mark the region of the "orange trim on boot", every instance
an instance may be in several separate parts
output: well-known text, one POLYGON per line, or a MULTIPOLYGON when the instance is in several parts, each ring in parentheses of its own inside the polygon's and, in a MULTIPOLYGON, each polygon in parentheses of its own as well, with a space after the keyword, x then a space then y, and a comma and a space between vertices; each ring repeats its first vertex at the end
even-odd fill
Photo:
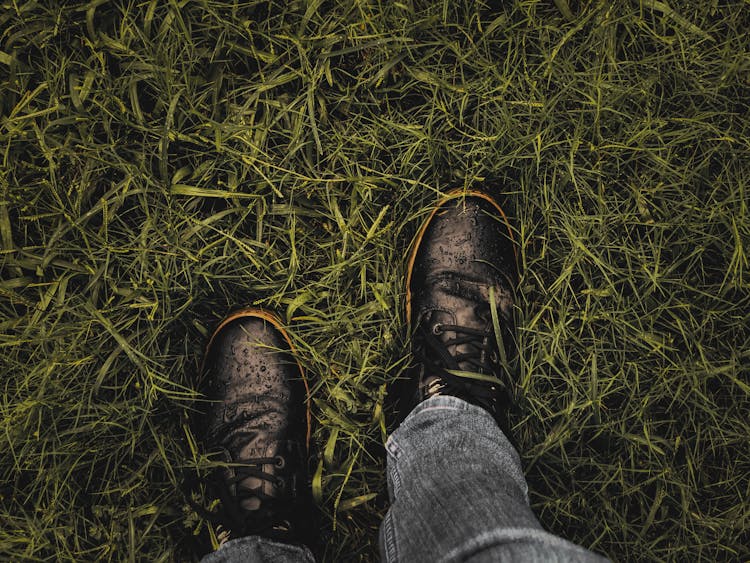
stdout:
POLYGON ((510 238, 513 243, 513 250, 517 265, 518 256, 517 247, 512 231, 509 220, 501 207, 492 197, 485 193, 475 190, 464 191, 461 187, 448 193, 438 204, 421 226, 412 244, 410 255, 407 265, 406 294, 406 309, 407 325, 411 328, 411 290, 410 288, 413 268, 416 256, 423 237, 429 224, 436 213, 449 201, 462 197, 476 197, 486 200, 498 210, 504 221, 508 229, 508 233, 510 238))
POLYGON ((311 402, 309 386, 305 372, 296 355, 296 350, 280 318, 275 314, 260 308, 249 307, 234 311, 224 318, 212 334, 205 349, 204 357, 201 367, 201 375, 205 369, 205 360, 212 344, 219 331, 230 323, 237 319, 253 317, 262 319, 269 322, 275 328, 280 331, 284 339, 289 346, 290 352, 294 358, 299 368, 306 392, 306 421, 307 425, 306 438, 306 447, 308 455, 310 451, 311 431, 311 402))

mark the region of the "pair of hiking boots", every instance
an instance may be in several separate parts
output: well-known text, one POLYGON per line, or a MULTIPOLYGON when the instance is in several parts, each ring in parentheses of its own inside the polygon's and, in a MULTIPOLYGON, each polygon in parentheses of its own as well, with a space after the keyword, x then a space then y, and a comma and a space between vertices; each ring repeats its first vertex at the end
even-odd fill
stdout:
MULTIPOLYGON (((279 541, 311 545, 315 540, 308 473, 311 433, 310 392, 303 368, 296 359, 293 346, 278 317, 261 309, 243 309, 232 314, 219 325, 208 342, 203 371, 207 404, 200 431, 208 450, 220 452, 225 463, 206 482, 209 496, 219 499, 218 509, 199 511, 222 530, 221 540, 255 534, 279 541)), ((437 395, 453 395, 487 410, 500 425, 508 406, 507 387, 516 355, 512 309, 517 277, 516 249, 509 223, 499 205, 484 192, 451 192, 437 206, 418 232, 408 260, 406 305, 414 362, 401 388, 396 406, 402 418, 419 402, 437 395)))

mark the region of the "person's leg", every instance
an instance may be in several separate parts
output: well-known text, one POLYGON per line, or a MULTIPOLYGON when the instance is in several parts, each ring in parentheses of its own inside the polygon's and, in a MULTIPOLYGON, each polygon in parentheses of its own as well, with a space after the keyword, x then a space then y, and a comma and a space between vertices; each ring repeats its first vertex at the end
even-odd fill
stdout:
POLYGON ((220 548, 202 559, 207 562, 264 561, 313 561, 312 552, 305 546, 314 543, 317 534, 308 475, 309 446, 311 434, 308 386, 301 366, 294 357, 291 342, 276 316, 258 309, 246 309, 232 314, 221 323, 209 340, 202 371, 202 387, 207 400, 206 407, 196 429, 206 450, 215 456, 216 469, 201 481, 205 488, 204 504, 192 504, 211 524, 217 533, 220 548))
POLYGON ((435 396, 419 404, 387 441, 388 484, 391 506, 380 529, 380 548, 383 561, 473 561, 602 561, 597 555, 544 531, 529 507, 527 489, 518 454, 487 411, 453 396, 435 396))
POLYGON ((309 549, 303 546, 279 542, 258 536, 247 536, 231 540, 224 544, 217 550, 207 555, 201 559, 201 563, 314 563, 315 559, 309 549))
POLYGON ((481 192, 453 193, 438 205, 418 234, 409 259, 407 274, 407 314, 415 363, 398 404, 402 416, 409 414, 387 441, 389 495, 392 503, 380 530, 381 555, 385 561, 596 561, 600 557, 544 531, 528 506, 527 487, 517 453, 500 428, 506 417, 510 394, 503 390, 512 385, 517 357, 512 309, 518 277, 512 231, 501 209, 493 199, 481 192))

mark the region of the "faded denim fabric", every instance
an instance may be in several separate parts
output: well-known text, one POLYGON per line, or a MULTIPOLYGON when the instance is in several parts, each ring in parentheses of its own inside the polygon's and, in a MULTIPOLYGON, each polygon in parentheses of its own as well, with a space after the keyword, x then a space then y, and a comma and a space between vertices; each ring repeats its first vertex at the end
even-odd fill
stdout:
MULTIPOLYGON (((388 487, 391 505, 380 528, 380 553, 383 561, 412 563, 427 562, 601 562, 605 559, 572 543, 544 531, 529 507, 527 486, 518 454, 486 410, 451 396, 437 396, 423 402, 416 407, 386 442, 388 487)), ((304 548, 284 545, 257 537, 231 540, 218 551, 202 559, 204 563, 252 561, 312 561, 312 555, 304 548)))
POLYGON ((597 562, 605 559, 572 543, 544 531, 529 507, 528 490, 518 454, 487 411, 453 396, 437 396, 418 404, 387 442, 388 484, 391 506, 380 528, 380 549, 383 562, 483 562, 487 561, 530 562, 597 562))
POLYGON ((237 563, 241 562, 264 563, 314 563, 315 559, 310 551, 306 547, 281 543, 257 536, 247 536, 228 541, 216 551, 207 555, 201 559, 201 563, 237 563))

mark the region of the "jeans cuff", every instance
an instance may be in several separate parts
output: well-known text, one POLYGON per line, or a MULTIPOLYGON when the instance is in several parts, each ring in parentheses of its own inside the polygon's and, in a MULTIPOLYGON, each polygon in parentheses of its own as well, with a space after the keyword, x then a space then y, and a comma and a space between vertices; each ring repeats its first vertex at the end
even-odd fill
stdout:
POLYGON ((258 536, 245 536, 232 539, 223 544, 215 551, 206 555, 201 559, 201 563, 234 563, 242 561, 272 561, 280 563, 314 563, 315 559, 311 551, 305 546, 276 541, 258 536))
POLYGON ((475 416, 489 417, 494 422, 494 418, 484 409, 457 397, 449 395, 436 395, 417 404, 405 419, 402 424, 406 423, 411 419, 417 416, 424 411, 439 410, 450 410, 467 411, 471 413, 475 416))

